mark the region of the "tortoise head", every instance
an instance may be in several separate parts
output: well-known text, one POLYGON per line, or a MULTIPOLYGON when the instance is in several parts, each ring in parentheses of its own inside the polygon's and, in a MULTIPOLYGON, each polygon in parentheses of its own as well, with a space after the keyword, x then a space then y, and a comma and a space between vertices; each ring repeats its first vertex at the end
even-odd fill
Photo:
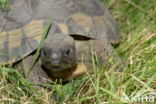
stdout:
POLYGON ((92 21, 88 18, 85 20, 88 22, 83 23, 83 21, 79 18, 83 17, 78 15, 79 16, 74 17, 70 17, 68 18, 63 22, 56 22, 54 21, 46 39, 43 45, 41 55, 41 63, 44 68, 54 71, 59 71, 69 69, 75 66, 76 66, 77 62, 76 56, 77 52, 76 51, 75 40, 84 40, 89 37, 90 38, 87 34, 90 28, 90 21, 92 21), (73 18, 74 18, 78 19, 74 21, 73 18))
POLYGON ((56 34, 48 36, 43 45, 41 52, 41 56, 40 58, 42 66, 49 70, 54 71, 59 71, 63 70, 68 69, 76 65, 76 52, 74 39, 69 36, 61 33, 57 33, 59 34, 56 34))

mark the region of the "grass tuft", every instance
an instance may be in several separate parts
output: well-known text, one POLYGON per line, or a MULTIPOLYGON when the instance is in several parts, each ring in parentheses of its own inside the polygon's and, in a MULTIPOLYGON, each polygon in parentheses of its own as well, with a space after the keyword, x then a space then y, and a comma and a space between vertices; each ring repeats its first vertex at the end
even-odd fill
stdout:
POLYGON ((156 1, 154 0, 102 0, 105 5, 109 8, 120 27, 120 33, 123 39, 120 45, 115 49, 123 59, 125 63, 125 67, 123 72, 114 72, 115 68, 118 63, 114 56, 109 58, 115 63, 112 65, 107 65, 99 66, 93 65, 96 70, 94 75, 86 75, 71 82, 64 85, 55 85, 53 90, 51 92, 44 91, 46 90, 37 91, 31 87, 31 86, 19 72, 12 68, 0 67, 0 102, 2 104, 48 104, 51 95, 53 91, 55 92, 58 96, 57 99, 59 104, 62 102, 68 104, 131 104, 137 102, 143 104, 149 103, 154 104, 156 103, 156 43, 156 5, 156 1), (138 100, 144 96, 150 96, 155 98, 154 100, 138 100))

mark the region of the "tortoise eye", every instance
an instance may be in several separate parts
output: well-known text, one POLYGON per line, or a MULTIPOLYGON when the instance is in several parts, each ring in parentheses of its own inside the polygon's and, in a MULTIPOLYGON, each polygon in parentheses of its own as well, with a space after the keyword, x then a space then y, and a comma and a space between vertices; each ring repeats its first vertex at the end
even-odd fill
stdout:
POLYGON ((70 54, 72 50, 71 48, 67 49, 65 52, 65 56, 71 55, 70 54))

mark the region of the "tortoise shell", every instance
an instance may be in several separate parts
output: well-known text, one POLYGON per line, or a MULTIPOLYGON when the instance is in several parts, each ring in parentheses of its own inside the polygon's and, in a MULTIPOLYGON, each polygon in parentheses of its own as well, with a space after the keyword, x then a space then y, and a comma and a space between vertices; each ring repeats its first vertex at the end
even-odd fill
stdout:
POLYGON ((118 33, 118 27, 114 20, 112 16, 108 11, 106 7, 104 7, 100 1, 96 0, 40 0, 9 0, 10 2, 10 10, 5 12, 6 11, 0 11, 0 65, 3 65, 16 62, 27 56, 35 50, 36 50, 42 37, 45 27, 46 24, 48 19, 52 19, 53 21, 52 25, 49 31, 50 34, 53 35, 59 32, 62 32, 63 34, 67 34, 75 36, 83 36, 88 38, 97 39, 105 39, 109 41, 110 43, 115 44, 120 42, 120 37, 118 33))

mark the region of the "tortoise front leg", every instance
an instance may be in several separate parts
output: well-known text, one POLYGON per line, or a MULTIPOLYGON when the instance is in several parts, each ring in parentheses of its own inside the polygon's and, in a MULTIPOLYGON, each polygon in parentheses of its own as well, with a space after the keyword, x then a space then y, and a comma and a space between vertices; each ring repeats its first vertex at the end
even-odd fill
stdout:
POLYGON ((35 84, 37 84, 33 86, 36 88, 38 88, 40 87, 36 85, 38 84, 39 85, 46 84, 50 84, 50 80, 48 76, 44 70, 43 70, 38 61, 35 63, 32 69, 29 68, 31 67, 33 60, 33 55, 29 55, 31 56, 28 56, 22 60, 22 61, 19 66, 20 66, 20 70, 23 70, 23 72, 26 78, 30 83, 35 84))
POLYGON ((104 63, 112 64, 113 66, 114 62, 116 62, 114 63, 118 62, 115 69, 120 72, 123 71, 124 64, 123 61, 119 55, 112 46, 111 43, 110 44, 107 40, 103 39, 104 40, 92 40, 90 41, 91 51, 95 53, 98 58, 98 61, 102 64, 106 64, 104 63), (108 60, 111 55, 114 59, 112 59, 116 61, 114 61, 108 60))

